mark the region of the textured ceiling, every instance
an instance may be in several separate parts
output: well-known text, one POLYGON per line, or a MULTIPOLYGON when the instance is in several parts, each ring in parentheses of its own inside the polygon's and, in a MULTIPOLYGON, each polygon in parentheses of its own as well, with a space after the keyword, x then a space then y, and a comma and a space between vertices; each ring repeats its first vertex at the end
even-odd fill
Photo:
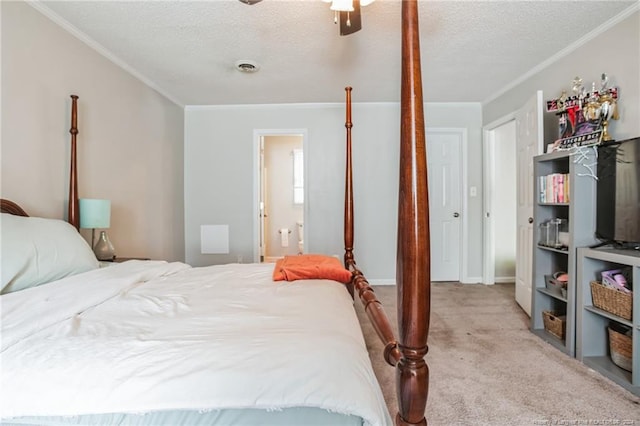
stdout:
MULTIPOLYGON (((266 0, 251 6, 235 0, 207 1, 40 1, 34 6, 96 47, 170 98, 183 105, 199 105, 319 102, 342 102, 344 85, 354 86, 354 102, 383 102, 399 100, 400 64, 400 0, 378 0, 363 9, 363 30, 341 38, 328 4, 318 0, 266 0), (233 65, 240 59, 255 60, 261 68, 256 74, 239 73, 233 65)), ((421 0, 419 4, 423 79, 425 100, 435 102, 484 102, 567 47, 634 4, 638 0, 572 1, 443 1, 421 0)))

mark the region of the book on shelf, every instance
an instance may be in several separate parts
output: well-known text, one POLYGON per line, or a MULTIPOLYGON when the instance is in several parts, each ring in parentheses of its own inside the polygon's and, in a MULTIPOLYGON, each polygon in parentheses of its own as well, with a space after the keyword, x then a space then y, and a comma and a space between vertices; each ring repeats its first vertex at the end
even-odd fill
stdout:
POLYGON ((540 176, 540 183, 539 201, 542 203, 569 203, 569 174, 555 173, 548 175, 540 176))

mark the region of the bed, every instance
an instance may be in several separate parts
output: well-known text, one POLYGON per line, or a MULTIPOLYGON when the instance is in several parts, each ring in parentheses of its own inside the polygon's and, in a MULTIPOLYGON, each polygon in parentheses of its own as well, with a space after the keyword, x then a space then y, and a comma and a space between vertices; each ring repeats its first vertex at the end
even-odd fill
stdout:
POLYGON ((398 338, 366 278, 355 262, 351 145, 351 88, 346 88, 346 171, 344 221, 344 267, 350 274, 346 284, 321 278, 274 282, 272 264, 224 265, 194 268, 179 262, 131 261, 101 269, 87 244, 77 232, 79 221, 76 164, 77 96, 72 95, 71 155, 68 224, 60 220, 32 218, 15 203, 2 199, 2 284, 12 286, 0 298, 2 310, 2 350, 0 354, 0 418, 4 424, 225 424, 386 425, 392 423, 373 371, 353 307, 353 297, 360 300, 385 347, 383 358, 396 369, 398 408, 394 423, 401 425, 424 424, 429 372, 425 360, 430 311, 429 243, 426 156, 421 78, 417 0, 402 1, 402 60, 400 158, 397 256, 398 338))
POLYGON ((382 425, 391 423, 370 363, 350 298, 340 282, 325 280, 273 282, 273 264, 234 264, 195 268, 179 262, 130 261, 109 267, 97 268, 42 285, 3 295, 2 384, 3 422, 22 424, 288 424, 382 425))

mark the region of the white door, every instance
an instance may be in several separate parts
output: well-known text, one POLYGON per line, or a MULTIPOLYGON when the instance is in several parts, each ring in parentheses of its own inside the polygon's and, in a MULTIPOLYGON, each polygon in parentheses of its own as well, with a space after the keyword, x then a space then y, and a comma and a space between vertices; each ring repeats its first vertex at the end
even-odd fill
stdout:
POLYGON ((534 190, 533 157, 541 153, 543 143, 542 92, 538 91, 516 114, 517 170, 516 174, 517 198, 516 271, 515 298, 517 302, 530 317, 531 314, 532 280, 533 244, 533 214, 534 190))
POLYGON ((462 196, 461 173, 463 134, 460 130, 449 131, 427 130, 426 134, 427 142, 427 155, 429 175, 429 199, 431 258, 431 281, 460 281, 460 269, 462 206, 461 200, 462 196))

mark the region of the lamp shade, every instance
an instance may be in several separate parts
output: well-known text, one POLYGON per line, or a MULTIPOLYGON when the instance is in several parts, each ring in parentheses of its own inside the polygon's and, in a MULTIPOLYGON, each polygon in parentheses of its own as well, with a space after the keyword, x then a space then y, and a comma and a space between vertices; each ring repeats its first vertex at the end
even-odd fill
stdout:
POLYGON ((80 228, 110 228, 110 200, 94 199, 79 199, 80 219, 80 228))

